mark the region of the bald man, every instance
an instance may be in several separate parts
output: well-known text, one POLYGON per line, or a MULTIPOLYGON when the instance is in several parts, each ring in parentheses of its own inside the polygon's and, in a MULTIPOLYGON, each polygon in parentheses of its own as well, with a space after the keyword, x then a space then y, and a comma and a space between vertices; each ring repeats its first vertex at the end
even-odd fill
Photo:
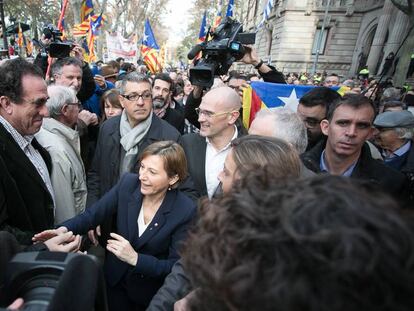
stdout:
POLYGON ((203 96, 201 104, 196 110, 200 127, 200 132, 182 136, 182 144, 187 157, 189 172, 195 184, 196 188, 203 196, 208 195, 209 199, 214 195, 219 185, 217 177, 223 168, 225 158, 230 149, 230 145, 231 141, 239 136, 235 123, 240 114, 241 101, 236 91, 229 87, 225 86, 216 88, 211 90, 203 96))

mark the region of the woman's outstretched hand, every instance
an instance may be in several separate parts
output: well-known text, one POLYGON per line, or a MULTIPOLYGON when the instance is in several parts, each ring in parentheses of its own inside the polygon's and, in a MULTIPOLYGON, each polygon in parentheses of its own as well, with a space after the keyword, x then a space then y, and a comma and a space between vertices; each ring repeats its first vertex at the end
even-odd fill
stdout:
POLYGON ((64 233, 68 232, 68 230, 67 228, 62 226, 56 229, 45 230, 41 232, 36 234, 32 237, 32 240, 34 243, 39 242, 44 242, 52 238, 64 233))
POLYGON ((110 233, 110 236, 114 239, 109 239, 106 248, 118 258, 123 261, 131 265, 135 266, 137 262, 138 258, 138 253, 134 250, 129 241, 124 238, 121 236, 115 233, 110 233))

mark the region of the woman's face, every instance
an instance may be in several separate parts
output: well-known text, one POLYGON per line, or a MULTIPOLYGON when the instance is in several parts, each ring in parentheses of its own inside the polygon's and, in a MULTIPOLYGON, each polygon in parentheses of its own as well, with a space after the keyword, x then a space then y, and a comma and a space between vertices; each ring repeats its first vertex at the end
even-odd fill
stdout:
POLYGON ((186 80, 184 86, 184 93, 187 97, 190 94, 193 89, 193 87, 190 81, 188 80, 186 80))
POLYGON ((164 160, 160 156, 156 155, 151 155, 142 159, 139 170, 139 178, 141 182, 141 194, 148 196, 157 195, 167 191, 168 188, 176 182, 178 177, 174 177, 170 178, 165 170, 164 165, 164 160))
POLYGON ((105 114, 107 118, 108 119, 115 116, 120 115, 122 112, 122 108, 118 108, 113 106, 108 100, 106 100, 104 110, 105 108, 105 114))
POLYGON ((236 164, 233 157, 233 151, 231 150, 227 155, 225 161, 223 169, 219 174, 218 177, 219 181, 222 183, 222 187, 223 193, 227 193, 232 189, 234 182, 238 179, 237 168, 236 164))

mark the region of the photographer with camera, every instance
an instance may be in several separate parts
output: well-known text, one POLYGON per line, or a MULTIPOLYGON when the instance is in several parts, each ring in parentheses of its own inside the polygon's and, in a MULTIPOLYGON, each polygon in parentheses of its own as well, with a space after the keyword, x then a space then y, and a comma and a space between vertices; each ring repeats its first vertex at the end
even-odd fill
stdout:
MULTIPOLYGON (((276 83, 281 83, 286 84, 283 74, 271 66, 266 64, 258 58, 256 50, 253 46, 247 46, 246 53, 240 61, 246 64, 253 65, 258 71, 258 72, 265 82, 276 83)), ((188 97, 185 107, 185 116, 188 121, 192 124, 198 128, 200 128, 200 125, 198 121, 198 116, 195 110, 200 105, 203 93, 203 87, 195 85, 193 90, 188 97)), ((238 76, 231 76, 228 81, 228 86, 238 90, 240 95, 242 96, 243 87, 248 85, 246 79, 239 79, 238 76)))
POLYGON ((45 77, 48 71, 49 66, 53 64, 56 60, 72 56, 76 58, 81 62, 82 76, 82 81, 81 86, 77 93, 78 98, 82 103, 92 96, 95 89, 95 82, 91 71, 88 64, 84 60, 82 47, 75 42, 70 41, 62 42, 61 37, 62 33, 52 25, 48 25, 43 29, 43 33, 40 41, 34 40, 34 41, 43 51, 37 55, 33 63, 38 66, 42 71, 45 77))

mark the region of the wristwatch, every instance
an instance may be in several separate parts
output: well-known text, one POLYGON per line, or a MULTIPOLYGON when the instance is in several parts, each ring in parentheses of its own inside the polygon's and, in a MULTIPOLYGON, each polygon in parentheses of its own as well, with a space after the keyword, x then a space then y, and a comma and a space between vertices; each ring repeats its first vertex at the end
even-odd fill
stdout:
POLYGON ((263 59, 262 61, 261 59, 260 61, 254 68, 258 70, 259 70, 259 69, 264 63, 263 59))

